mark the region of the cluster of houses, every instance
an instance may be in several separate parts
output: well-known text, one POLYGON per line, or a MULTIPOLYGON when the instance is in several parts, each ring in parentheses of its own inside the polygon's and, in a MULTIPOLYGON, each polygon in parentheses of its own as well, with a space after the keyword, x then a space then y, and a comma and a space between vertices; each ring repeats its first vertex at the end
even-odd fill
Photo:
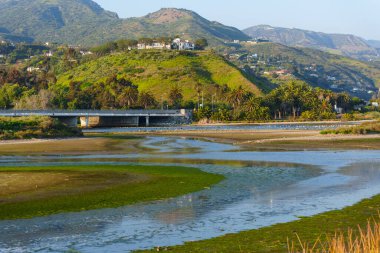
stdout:
POLYGON ((192 42, 188 40, 184 40, 179 38, 176 38, 170 43, 165 42, 153 41, 149 43, 143 42, 138 43, 137 45, 137 49, 141 50, 152 49, 158 49, 165 50, 163 49, 172 50, 195 50, 195 44, 192 42))
POLYGON ((249 44, 254 45, 262 43, 267 43, 271 41, 266 39, 261 38, 257 38, 255 39, 254 39, 246 41, 237 40, 229 41, 225 41, 226 44, 249 44))
POLYGON ((287 76, 292 74, 292 72, 286 69, 279 69, 281 70, 266 71, 265 70, 264 75, 274 75, 283 76, 287 76))

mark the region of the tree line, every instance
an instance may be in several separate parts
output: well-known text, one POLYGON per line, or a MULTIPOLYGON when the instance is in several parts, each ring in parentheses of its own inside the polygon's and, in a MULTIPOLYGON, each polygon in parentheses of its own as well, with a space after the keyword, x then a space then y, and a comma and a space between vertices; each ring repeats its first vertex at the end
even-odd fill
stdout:
MULTIPOLYGON (((95 47, 90 50, 98 56, 102 56, 107 55, 113 52, 122 52, 128 50, 137 48, 138 43, 151 44, 154 42, 157 42, 167 44, 171 44, 173 40, 173 38, 169 37, 149 38, 145 38, 145 37, 137 40, 133 39, 123 39, 115 41, 108 42, 99 46, 95 47)), ((208 45, 208 41, 204 38, 199 38, 194 41, 195 47, 195 49, 200 50, 204 50, 208 45)), ((182 36, 177 36, 180 37, 182 36)))
POLYGON ((335 108, 340 108, 344 112, 351 112, 354 107, 362 102, 359 98, 353 98, 346 93, 337 93, 319 88, 314 88, 301 81, 291 81, 282 85, 263 96, 256 96, 251 92, 239 87, 235 89, 231 89, 226 86, 219 87, 219 94, 205 94, 201 85, 197 88, 197 97, 190 100, 184 100, 184 94, 180 87, 175 85, 167 91, 165 96, 149 91, 141 91, 138 86, 124 78, 119 78, 115 75, 108 77, 104 82, 94 83, 71 82, 68 86, 55 85, 55 76, 50 76, 46 72, 30 73, 14 69, 0 70, 0 109, 48 109, 52 108, 61 109, 173 109, 181 108, 193 109, 196 120, 206 119, 220 121, 236 121, 240 120, 255 121, 294 119, 301 118, 307 120, 314 120, 331 119, 336 117, 335 108))

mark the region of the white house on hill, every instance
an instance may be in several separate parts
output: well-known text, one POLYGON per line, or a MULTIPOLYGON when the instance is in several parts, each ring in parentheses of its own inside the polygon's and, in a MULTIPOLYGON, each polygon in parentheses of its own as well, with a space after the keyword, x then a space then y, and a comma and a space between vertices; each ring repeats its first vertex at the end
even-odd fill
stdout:
MULTIPOLYGON (((165 50, 163 49, 170 50, 194 50, 196 45, 192 42, 188 40, 182 40, 181 38, 177 38, 172 41, 172 43, 168 43, 155 41, 151 42, 141 42, 137 44, 137 49, 139 50, 154 49, 165 50)), ((130 48, 130 50, 132 49, 134 48, 130 48)))
POLYGON ((195 48, 195 44, 187 40, 183 40, 179 38, 177 38, 173 40, 173 49, 182 50, 194 50, 195 48))

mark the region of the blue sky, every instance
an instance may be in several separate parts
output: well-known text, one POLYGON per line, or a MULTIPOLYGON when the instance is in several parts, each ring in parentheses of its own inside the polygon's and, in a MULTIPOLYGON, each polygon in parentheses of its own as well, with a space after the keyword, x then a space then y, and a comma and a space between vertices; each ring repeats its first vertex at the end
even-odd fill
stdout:
POLYGON ((94 0, 106 9, 116 12, 123 18, 142 16, 155 11, 163 7, 168 7, 185 8, 195 11, 206 18, 243 29, 253 25, 264 24, 291 28, 295 27, 299 28, 331 33, 348 33, 358 35, 368 39, 375 39, 380 40, 380 0, 147 0, 143 1, 121 0, 94 0))

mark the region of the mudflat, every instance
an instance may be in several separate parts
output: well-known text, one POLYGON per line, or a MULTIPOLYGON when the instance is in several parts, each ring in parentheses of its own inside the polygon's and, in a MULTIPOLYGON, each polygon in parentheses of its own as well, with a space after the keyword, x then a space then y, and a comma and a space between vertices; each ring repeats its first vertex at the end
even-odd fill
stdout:
POLYGON ((102 190, 116 185, 127 184, 135 184, 144 182, 149 180, 149 176, 140 174, 136 174, 124 172, 114 172, 110 171, 106 172, 88 172, 84 171, 80 172, 70 171, 36 171, 30 172, 27 171, 23 172, 0 172, 0 203, 12 203, 41 199, 46 199, 54 197, 82 194, 94 191, 102 190))
POLYGON ((75 212, 88 210, 117 207, 143 202, 170 198, 201 190, 223 180, 223 176, 204 172, 194 168, 157 166, 107 165, 81 165, 77 166, 42 166, 20 167, 0 167, 0 220, 9 219, 29 218, 65 212, 75 212))

